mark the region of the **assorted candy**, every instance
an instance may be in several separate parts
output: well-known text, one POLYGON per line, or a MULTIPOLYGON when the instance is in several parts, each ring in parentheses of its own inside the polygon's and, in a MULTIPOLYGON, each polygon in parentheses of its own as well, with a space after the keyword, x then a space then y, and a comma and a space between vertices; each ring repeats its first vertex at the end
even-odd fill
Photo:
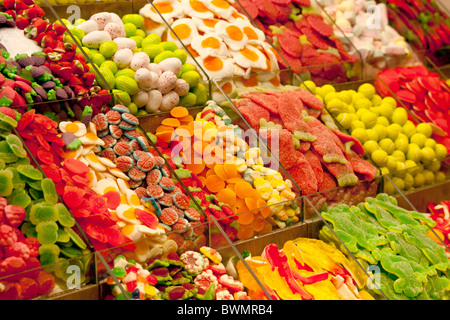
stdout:
POLYGON ((179 167, 175 172, 187 187, 194 198, 198 199, 207 216, 213 214, 219 221, 224 223, 227 234, 231 239, 246 239, 255 235, 267 233, 274 227, 282 228, 299 221, 299 217, 301 212, 299 204, 295 199, 296 195, 292 190, 292 184, 290 180, 284 179, 280 172, 265 165, 264 161, 261 156, 259 146, 249 146, 244 140, 244 131, 236 125, 232 124, 231 120, 225 111, 214 103, 210 103, 193 117, 189 115, 188 110, 180 108, 173 110, 172 116, 163 120, 156 130, 157 143, 168 143, 174 145, 170 156, 179 167), (226 217, 235 215, 232 220, 226 217), (188 120, 183 122, 185 116, 188 120))
POLYGON ((112 286, 113 300, 125 300, 129 299, 138 300, 249 300, 243 285, 239 280, 228 274, 222 260, 222 256, 215 250, 207 246, 200 247, 198 251, 187 250, 180 255, 175 241, 168 239, 160 250, 155 250, 155 254, 143 263, 139 263, 122 255, 117 255, 114 259, 111 268, 114 275, 120 282, 116 284, 110 275, 105 281, 112 286))
POLYGON ((244 12, 255 21, 258 26, 272 42, 279 53, 278 58, 280 69, 291 69, 295 73, 321 84, 332 82, 345 82, 359 78, 360 67, 359 54, 351 55, 347 50, 341 38, 336 35, 333 28, 333 22, 323 18, 321 13, 322 9, 316 7, 310 0, 292 1, 281 1, 241 0, 235 6, 239 11, 244 12))
POLYGON ((265 246, 260 256, 254 256, 248 253, 245 261, 258 279, 263 284, 263 288, 260 287, 243 263, 240 259, 235 267, 241 281, 248 290, 249 297, 253 300, 269 299, 276 300, 373 300, 372 296, 363 288, 367 277, 357 265, 355 261, 349 259, 340 251, 334 247, 320 240, 303 238, 286 241, 280 249, 276 244, 272 243, 265 246))
MULTIPOLYGON (((32 84, 35 77, 32 73, 25 72, 27 65, 32 65, 31 61, 41 61, 36 66, 41 66, 40 77, 46 77, 48 90, 53 89, 49 97, 42 96, 42 100, 61 100, 78 98, 82 107, 90 105, 96 114, 104 104, 109 102, 110 97, 107 92, 94 85, 95 74, 90 69, 83 54, 77 51, 77 45, 66 41, 66 27, 57 22, 51 23, 46 19, 44 10, 32 1, 14 0, 3 2, 4 12, 13 18, 17 28, 24 33, 16 35, 26 40, 31 39, 36 45, 38 53, 34 54, 40 59, 27 57, 25 52, 19 52, 13 58, 23 63, 25 68, 23 73, 17 73, 21 78, 25 78, 28 85, 32 84), (42 65, 47 68, 42 70, 42 65)), ((45 93, 39 88, 25 104, 33 104, 33 98, 45 93)), ((16 38, 13 47, 7 51, 15 50, 16 38)), ((56 103, 52 108, 58 108, 56 103)), ((34 92, 28 89, 27 93, 34 92)), ((30 51, 29 55, 34 56, 30 51)), ((58 113, 59 109, 53 112, 58 113)), ((26 87, 21 89, 26 91, 26 87)))
POLYGON ((263 84, 275 86, 279 85, 279 80, 277 58, 278 54, 266 40, 264 33, 253 25, 245 14, 240 13, 229 1, 220 1, 204 0, 196 1, 158 0, 144 6, 138 11, 144 19, 144 25, 147 33, 156 33, 175 43, 179 49, 188 50, 189 54, 187 61, 194 65, 199 65, 204 73, 202 78, 218 80, 220 86, 232 91, 237 86, 250 86, 263 84), (167 28, 166 23, 170 26, 171 30, 167 28), (162 18, 156 10, 160 11, 162 18))
POLYGON ((449 262, 444 246, 438 244, 427 235, 430 229, 436 226, 436 222, 431 218, 421 213, 412 210, 408 210, 398 206, 396 199, 384 193, 380 193, 375 197, 369 197, 356 206, 340 205, 320 213, 331 226, 331 230, 325 226, 320 230, 320 238, 326 242, 333 243, 343 251, 351 253, 364 267, 375 266, 379 268, 372 285, 375 295, 392 300, 442 300, 448 296, 448 275, 449 262))

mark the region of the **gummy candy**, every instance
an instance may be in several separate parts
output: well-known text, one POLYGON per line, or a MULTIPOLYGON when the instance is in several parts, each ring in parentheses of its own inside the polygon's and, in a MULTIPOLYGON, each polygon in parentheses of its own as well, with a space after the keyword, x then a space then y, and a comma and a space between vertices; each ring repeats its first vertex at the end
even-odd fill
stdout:
POLYGON ((0 173, 0 196, 5 197, 9 196, 12 192, 14 187, 13 182, 13 174, 11 171, 5 170, 1 170, 0 173))
POLYGON ((45 178, 41 180, 42 189, 45 201, 52 204, 56 204, 57 203, 59 199, 55 186, 54 182, 49 178, 45 178))

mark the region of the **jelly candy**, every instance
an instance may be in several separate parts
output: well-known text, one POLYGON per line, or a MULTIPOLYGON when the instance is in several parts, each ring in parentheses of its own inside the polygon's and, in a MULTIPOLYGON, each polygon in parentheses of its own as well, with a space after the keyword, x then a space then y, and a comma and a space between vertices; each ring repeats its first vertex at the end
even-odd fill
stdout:
POLYGON ((54 182, 49 178, 45 178, 41 180, 42 189, 45 201, 49 203, 55 204, 57 203, 59 199, 55 186, 54 182))
POLYGON ((11 171, 5 170, 1 170, 0 173, 0 196, 5 197, 9 196, 12 192, 14 187, 13 182, 13 174, 11 171))
POLYGON ((37 235, 37 239, 38 239, 40 244, 42 245, 55 244, 58 239, 58 226, 55 222, 51 221, 46 221, 48 222, 39 222, 36 226, 37 235))

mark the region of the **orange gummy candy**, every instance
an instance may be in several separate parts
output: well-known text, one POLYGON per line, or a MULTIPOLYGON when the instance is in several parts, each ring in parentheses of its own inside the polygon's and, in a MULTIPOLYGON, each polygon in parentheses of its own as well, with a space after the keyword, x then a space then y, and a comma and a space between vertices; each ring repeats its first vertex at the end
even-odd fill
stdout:
POLYGON ((231 164, 225 163, 223 166, 224 171, 228 178, 229 179, 237 178, 238 174, 237 168, 235 164, 231 164))
POLYGON ((177 107, 172 108, 170 112, 171 115, 176 118, 181 118, 186 116, 189 115, 188 109, 184 107, 179 106, 175 106, 177 107))
POLYGON ((243 206, 237 209, 237 220, 240 225, 248 225, 252 223, 254 218, 254 213, 253 211, 249 211, 247 207, 243 206))
POLYGON ((248 197, 248 195, 252 193, 252 190, 254 190, 251 184, 243 180, 239 181, 241 182, 236 183, 235 187, 235 191, 237 196, 243 199, 247 197, 248 197))
POLYGON ((228 188, 223 188, 225 189, 220 190, 216 195, 220 202, 224 202, 224 203, 229 205, 232 206, 235 204, 236 200, 236 195, 233 190, 232 190, 228 188))
POLYGON ((238 231, 236 235, 239 240, 242 240, 251 238, 254 234, 254 230, 252 226, 250 225, 239 225, 238 231))
POLYGON ((214 174, 209 175, 206 180, 206 185, 207 189, 211 192, 216 193, 225 188, 225 183, 221 178, 214 174))
POLYGON ((176 128, 177 126, 178 128, 181 124, 180 121, 176 118, 166 118, 160 123, 163 125, 176 128))
POLYGON ((216 164, 218 165, 214 166, 214 170, 215 174, 221 178, 222 180, 226 181, 228 178, 224 170, 224 166, 221 164, 216 164))
POLYGON ((267 204, 265 200, 261 198, 257 200, 257 205, 260 209, 260 212, 263 217, 263 218, 267 218, 270 215, 271 211, 269 206, 267 206, 267 204))

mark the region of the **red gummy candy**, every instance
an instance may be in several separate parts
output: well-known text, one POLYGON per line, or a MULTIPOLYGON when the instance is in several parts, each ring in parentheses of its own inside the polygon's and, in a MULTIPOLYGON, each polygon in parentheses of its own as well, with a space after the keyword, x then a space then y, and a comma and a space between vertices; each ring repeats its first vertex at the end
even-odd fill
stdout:
POLYGON ((11 245, 17 241, 17 235, 15 232, 13 227, 4 224, 0 226, 0 247, 5 247, 9 245, 11 245))
POLYGON ((0 300, 18 300, 20 295, 21 288, 19 284, 17 283, 7 283, 4 290, 1 292, 0 293, 0 300))
POLYGON ((25 262, 22 258, 18 257, 12 256, 4 259, 0 264, 0 275, 14 275, 19 273, 25 270, 26 268, 26 264, 25 262))
POLYGON ((22 258, 25 261, 29 259, 30 257, 31 251, 27 244, 26 244, 22 242, 17 242, 13 244, 8 246, 5 250, 4 255, 5 253, 5 258, 14 257, 22 258))
POLYGON ((25 209, 22 207, 14 205, 7 205, 4 209, 4 213, 6 218, 11 226, 13 227, 17 227, 21 225, 25 218, 26 214, 25 209))
POLYGON ((104 214, 108 212, 107 209, 107 198, 102 196, 96 195, 89 197, 89 201, 91 205, 93 214, 104 214))
POLYGON ((64 193, 62 197, 66 205, 70 208, 78 208, 83 201, 83 198, 85 194, 85 190, 76 187, 70 186, 66 186, 64 189, 64 193))
POLYGON ((98 241, 102 243, 106 243, 107 241, 107 237, 105 234, 105 228, 89 223, 86 226, 85 230, 87 235, 98 241))
POLYGON ((120 205, 121 201, 120 193, 116 191, 108 191, 102 196, 107 199, 107 208, 113 210, 114 210, 120 205))
POLYGON ((138 219, 147 226, 152 229, 155 229, 157 226, 159 222, 157 216, 149 212, 142 210, 138 208, 135 208, 135 213, 138 219))
POLYGON ((87 174, 89 170, 88 166, 84 163, 79 160, 70 158, 67 158, 64 162, 63 167, 67 170, 75 175, 78 175, 83 176, 87 174))
POLYGON ((21 289, 21 293, 22 299, 26 300, 30 300, 35 298, 38 295, 39 287, 36 281, 31 278, 26 277, 21 279, 20 278, 19 284, 21 289))
POLYGON ((55 281, 54 277, 50 274, 44 271, 41 271, 37 277, 35 279, 37 283, 39 286, 38 294, 40 295, 44 295, 50 293, 51 291, 55 286, 55 281))

